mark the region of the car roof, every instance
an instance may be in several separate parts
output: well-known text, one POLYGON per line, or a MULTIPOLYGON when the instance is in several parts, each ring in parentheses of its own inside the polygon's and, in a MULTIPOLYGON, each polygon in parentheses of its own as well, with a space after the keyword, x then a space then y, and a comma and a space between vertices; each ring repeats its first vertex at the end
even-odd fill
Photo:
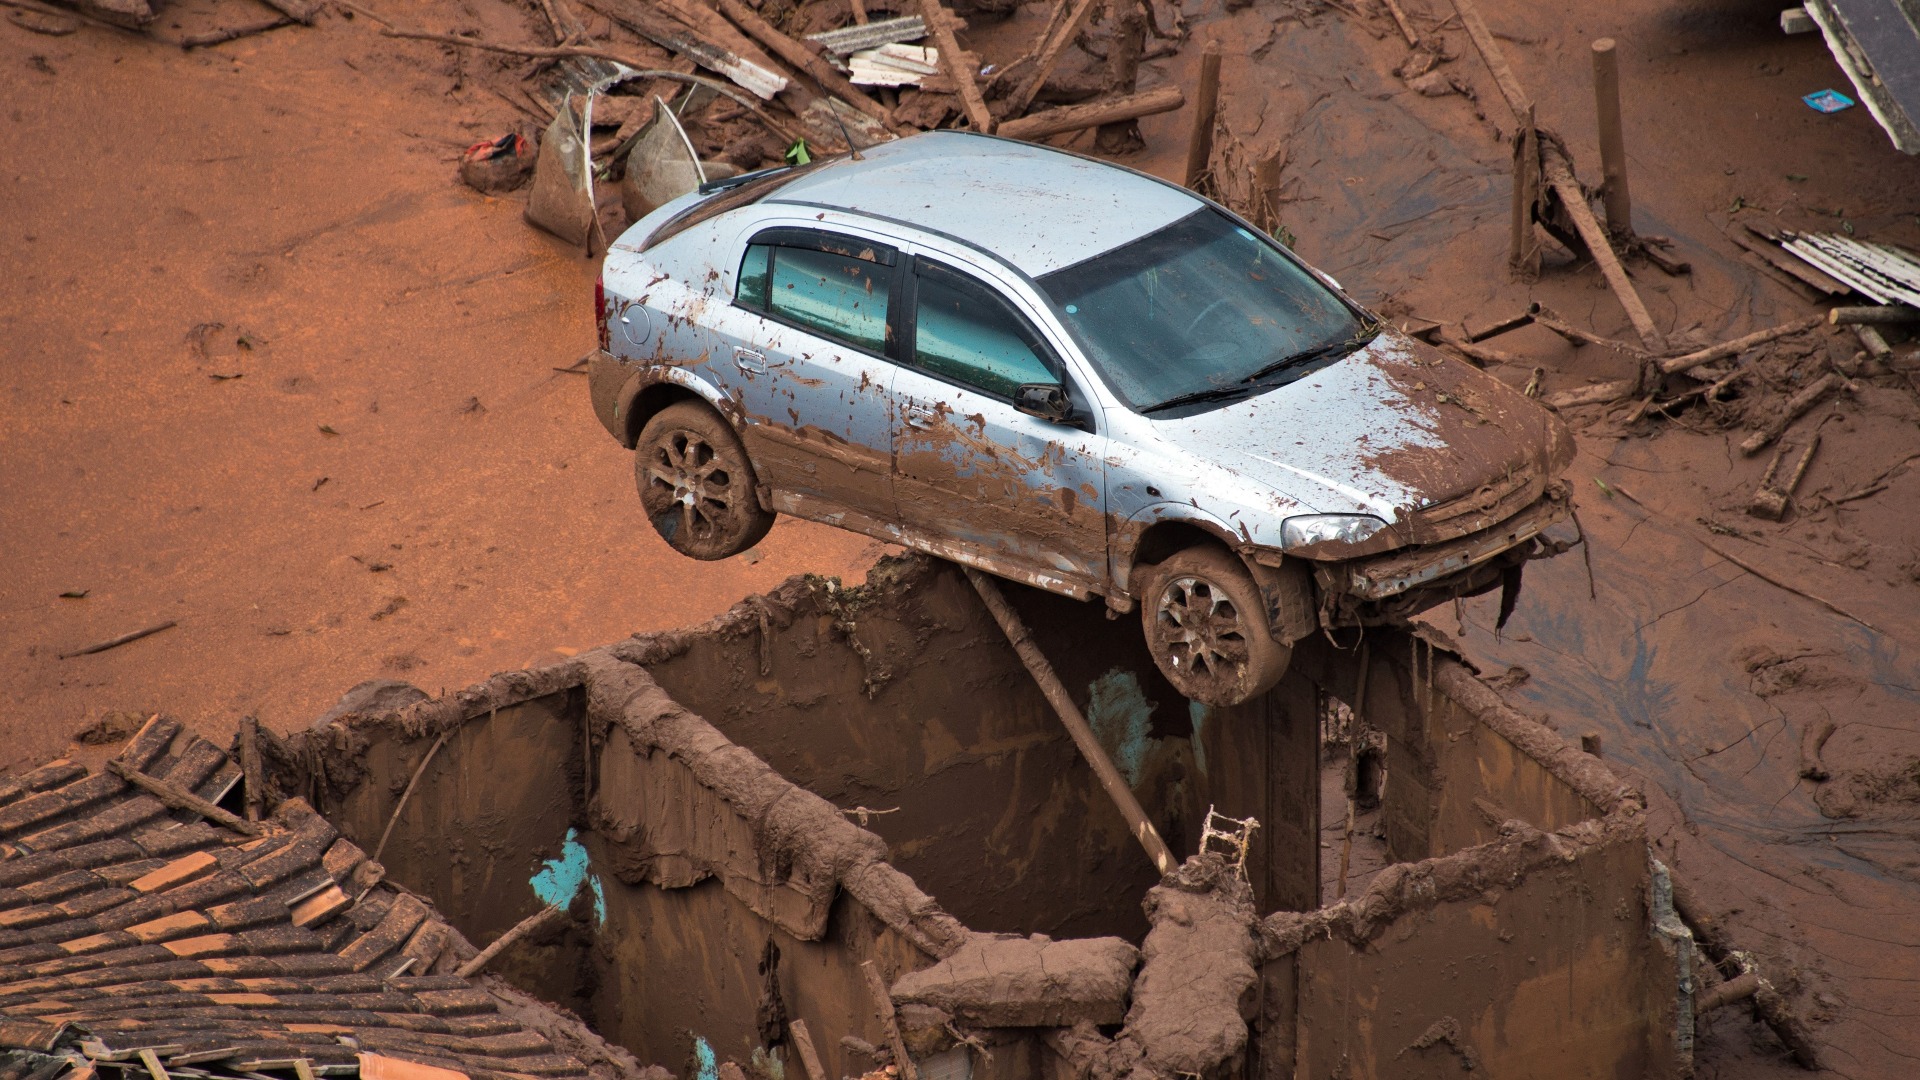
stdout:
POLYGON ((843 158, 784 184, 763 203, 813 205, 889 219, 950 236, 1004 258, 1026 274, 1036 277, 1086 260, 1162 228, 1206 204, 1181 188, 1119 167, 1040 146, 965 132, 936 130, 861 150, 859 161, 843 158))

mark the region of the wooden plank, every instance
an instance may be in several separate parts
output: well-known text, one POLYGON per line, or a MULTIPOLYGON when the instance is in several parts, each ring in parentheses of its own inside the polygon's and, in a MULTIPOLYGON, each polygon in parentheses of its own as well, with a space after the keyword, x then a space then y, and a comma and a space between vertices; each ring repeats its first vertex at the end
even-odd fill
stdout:
POLYGON ((1514 74, 1492 32, 1488 29, 1473 0, 1452 0, 1462 23, 1494 78, 1496 85, 1516 123, 1532 115, 1534 107, 1531 99, 1514 74))
POLYGON ((972 128, 978 132, 990 134, 995 132, 995 122, 985 103, 976 79, 978 60, 972 54, 961 51, 954 31, 954 17, 939 0, 919 0, 920 11, 940 53, 942 65, 956 84, 964 111, 972 128))
POLYGON ((1192 191, 1196 188, 1209 169, 1214 128, 1216 123, 1221 60, 1218 41, 1209 43, 1203 53, 1197 93, 1198 94, 1185 167, 1183 185, 1192 191))
POLYGON ((1052 109, 1000 124, 998 134, 1010 138, 1029 140, 1175 110, 1185 103, 1184 95, 1178 86, 1169 85, 1142 92, 1106 98, 1078 105, 1052 109))
POLYGON ((1548 184, 1559 196, 1590 254, 1620 301, 1645 348, 1652 353, 1664 352, 1667 347, 1665 340, 1612 249, 1609 237, 1587 206, 1585 194, 1573 177, 1570 165, 1554 146, 1542 145, 1543 174, 1548 184))

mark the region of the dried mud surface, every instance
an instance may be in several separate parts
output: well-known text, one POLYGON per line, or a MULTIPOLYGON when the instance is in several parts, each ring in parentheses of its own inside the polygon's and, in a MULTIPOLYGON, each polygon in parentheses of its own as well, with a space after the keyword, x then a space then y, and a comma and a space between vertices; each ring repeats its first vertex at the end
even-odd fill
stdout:
MULTIPOLYGON (((527 65, 388 40, 331 12, 317 24, 195 52, 91 26, 61 38, 0 24, 0 321, 8 362, 0 372, 0 532, 10 571, 0 582, 0 769, 48 758, 114 715, 164 709, 219 739, 249 712, 284 730, 303 726, 348 687, 377 675, 451 687, 640 630, 688 624, 800 571, 857 575, 879 549, 859 536, 785 520, 749 559, 694 565, 654 539, 631 492, 629 460, 591 418, 581 377, 553 372, 588 350, 591 261, 520 222, 520 197, 485 198, 453 181, 459 150, 525 121, 493 91, 518 82, 527 65), (178 627, 108 653, 59 661, 56 654, 172 618, 178 627)), ((1789 442, 1821 425, 1824 442, 1792 515, 1777 526, 1741 514, 1768 455, 1741 458, 1736 445, 1789 388, 1854 346, 1820 337, 1760 357, 1766 394, 1632 428, 1600 410, 1571 413, 1582 448, 1573 470, 1598 596, 1577 553, 1531 568, 1519 613, 1497 637, 1493 597, 1433 616, 1485 670, 1531 673, 1508 693, 1570 737, 1600 734, 1609 764, 1647 788, 1658 849, 1810 1017, 1829 1071, 1855 1077, 1904 1075, 1920 1052, 1910 955, 1920 940, 1920 738, 1914 641, 1920 476, 1895 470, 1883 492, 1834 505, 1917 450, 1915 392, 1896 378, 1868 378, 1794 427, 1789 442), (1713 547, 1853 612, 1874 629, 1756 578, 1713 547)), ((1589 180, 1598 175, 1586 43, 1618 39, 1637 228, 1672 237, 1691 277, 1630 266, 1656 321, 1672 340, 1704 344, 1815 310, 1745 258, 1726 232, 1751 218, 1920 246, 1920 164, 1893 151, 1864 108, 1821 117, 1797 98, 1846 81, 1815 36, 1780 37, 1777 4, 1743 0, 1629 0, 1613 5, 1482 0, 1515 68, 1589 180)), ((1444 78, 1472 93, 1424 97, 1393 77, 1407 51, 1388 23, 1308 0, 1265 0, 1233 13, 1199 0, 1185 7, 1193 41, 1142 74, 1191 86, 1202 41, 1223 44, 1223 131, 1247 147, 1286 150, 1280 217, 1302 253, 1391 316, 1482 324, 1538 301, 1603 335, 1631 337, 1623 312, 1592 269, 1550 256, 1538 283, 1508 280, 1505 112, 1462 32, 1446 24, 1444 78)), ((1488 342, 1527 361, 1490 370, 1518 386, 1539 366, 1551 391, 1630 373, 1628 358, 1531 328, 1488 342)), ((1801 1075, 1739 1008, 1704 1025, 1699 1076, 1801 1075)), ((532 7, 437 0, 415 6, 422 24, 476 28, 502 40, 538 40, 532 7)), ((1169 177, 1181 168, 1191 108, 1142 121, 1148 149, 1126 163, 1169 177)), ((1017 51, 1046 15, 1032 3, 1001 25, 979 18, 971 42, 987 59, 1017 51)), ((257 17, 222 0, 168 4, 159 26, 184 34, 257 17)), ((1402 0, 1425 32, 1451 14, 1444 0, 1402 0)))

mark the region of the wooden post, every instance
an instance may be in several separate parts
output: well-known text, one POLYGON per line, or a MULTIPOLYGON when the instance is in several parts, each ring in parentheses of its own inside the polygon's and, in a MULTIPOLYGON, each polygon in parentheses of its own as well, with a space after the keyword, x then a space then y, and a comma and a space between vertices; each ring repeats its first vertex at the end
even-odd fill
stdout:
POLYGON ((556 906, 548 906, 517 923, 456 971, 456 975, 461 978, 471 978, 476 975, 503 952, 553 920, 566 914, 566 909, 556 906))
POLYGON ((1216 120, 1221 58, 1218 42, 1208 42, 1202 57, 1195 112, 1188 150, 1183 185, 1194 191, 1202 179, 1207 175, 1216 120))
POLYGON ((1540 247, 1534 235, 1534 222, 1539 201, 1541 177, 1539 141, 1534 121, 1533 106, 1528 104, 1514 137, 1509 269, 1516 279, 1529 282, 1538 276, 1540 247))
POLYGON ((265 800, 265 771, 260 755, 257 718, 250 716, 243 718, 241 725, 239 754, 243 780, 245 818, 249 821, 259 821, 263 817, 265 800))
POLYGON ((963 571, 1003 631, 1094 772, 1102 786, 1158 870, 1163 875, 1175 869, 1175 860, 1123 777, 1119 773, 1047 659, 1031 637, 1022 619, 1010 606, 996 584, 981 571, 962 566, 963 571))
POLYGON ((1254 199, 1255 223, 1271 235, 1280 224, 1280 191, 1281 175, 1287 155, 1283 147, 1263 157, 1256 166, 1254 199))
POLYGON ((1608 229, 1616 238, 1631 234, 1631 210, 1622 124, 1615 42, 1612 38, 1601 38, 1592 43, 1593 72, 1599 133, 1599 145, 1603 176, 1602 193, 1608 229))

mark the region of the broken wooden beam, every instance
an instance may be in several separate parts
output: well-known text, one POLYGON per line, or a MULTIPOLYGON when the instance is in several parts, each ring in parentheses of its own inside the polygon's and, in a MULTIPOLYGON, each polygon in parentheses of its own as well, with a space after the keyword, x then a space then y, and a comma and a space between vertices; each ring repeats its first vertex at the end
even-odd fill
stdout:
POLYGON ((1183 185, 1190 190, 1197 190, 1197 186, 1209 171, 1214 129, 1216 122, 1221 60, 1221 52, 1217 41, 1210 41, 1202 55, 1195 111, 1186 160, 1183 185))
POLYGON ((1775 521, 1783 520, 1790 503, 1791 496, 1803 478, 1821 441, 1820 435, 1816 432, 1784 483, 1774 484, 1776 473, 1784 458, 1785 446, 1779 449, 1770 462, 1747 508, 1748 515, 1775 521))
POLYGON ((955 36, 954 17, 939 0, 919 0, 921 14, 938 49, 942 65, 955 82, 965 114, 974 130, 987 134, 995 133, 995 122, 987 107, 976 79, 977 63, 972 54, 962 52, 955 36))
POLYGON ((1185 103, 1184 95, 1178 86, 1169 85, 1142 92, 1100 99, 1082 104, 1052 109, 1008 121, 1000 125, 998 133, 1009 138, 1033 140, 1053 135, 1175 110, 1185 103))
MULTIPOLYGON (((770 100, 791 85, 791 81, 761 60, 766 58, 744 54, 732 43, 715 40, 713 34, 702 34, 684 22, 666 16, 663 9, 630 0, 584 0, 587 6, 628 30, 721 75, 763 100, 770 100)), ((603 53, 574 53, 570 55, 595 55, 637 68, 646 68, 648 64, 603 53)), ((712 10, 701 8, 707 16, 729 29, 734 29, 712 10)))
POLYGON ((247 821, 178 786, 135 769, 117 758, 106 761, 106 767, 110 772, 152 795, 169 808, 196 814, 232 830, 250 836, 263 836, 263 830, 257 823, 247 821))
POLYGON ((1452 0, 1463 25, 1493 76, 1497 88, 1517 123, 1530 120, 1533 109, 1533 103, 1508 64, 1503 51, 1482 18, 1473 0, 1452 0))
POLYGON ((1161 875, 1169 873, 1178 865, 1124 778, 1112 762, 1048 660, 1031 637, 1025 623, 1006 600, 995 582, 981 571, 963 565, 963 571, 1058 716, 1105 791, 1161 875))
POLYGON ((1547 184, 1554 190, 1572 221, 1584 245, 1621 303, 1647 351, 1658 353, 1666 350, 1666 342, 1614 252, 1609 237, 1586 203, 1586 195, 1573 175, 1570 163, 1555 145, 1542 143, 1542 171, 1547 184))
POLYGON ((832 66, 823 55, 792 39, 767 22, 740 0, 717 0, 720 11, 743 32, 816 81, 824 90, 890 128, 894 122, 890 111, 871 98, 832 66))
POLYGON ((799 1018, 794 1018, 788 1022, 788 1030, 794 1047, 807 1080, 831 1080, 824 1068, 808 1028, 804 1020, 799 1018))
POLYGON ((1841 376, 1828 372, 1812 382, 1789 400, 1781 412, 1762 429, 1749 436, 1740 446, 1743 455, 1750 456, 1758 452, 1783 434, 1793 421, 1812 409, 1824 395, 1841 381, 1841 376))
POLYGON ((1697 1016, 1754 996, 1762 980, 1757 970, 1750 970, 1744 974, 1710 988, 1694 1001, 1694 1011, 1697 1016))
POLYGON ((496 940, 459 968, 455 974, 460 978, 471 978, 476 975, 503 952, 559 916, 565 915, 565 909, 557 906, 549 906, 523 919, 505 932, 496 940))
POLYGON ((874 1000, 876 1014, 887 1034, 894 1059, 894 1065, 902 1080, 917 1080, 917 1070, 906 1049, 889 989, 872 960, 862 961, 861 966, 869 992, 874 1000))
POLYGON ((1920 309, 1901 305, 1859 306, 1837 307, 1829 311, 1829 322, 1834 325, 1859 325, 1863 324, 1892 325, 1920 323, 1920 309))
POLYGON ((1052 72, 1064 50, 1074 41, 1097 5, 1097 0, 1074 0, 1066 16, 1043 43, 1034 63, 1034 69, 1007 99, 1012 114, 1023 114, 1052 72))
POLYGON ((1783 337, 1813 329, 1821 324, 1823 317, 1815 315, 1758 331, 1703 349, 1658 361, 1656 367, 1661 374, 1671 374, 1685 371, 1723 359, 1730 358, 1758 345, 1783 337))
POLYGON ((240 25, 224 29, 186 36, 180 39, 179 44, 183 51, 212 46, 264 33, 301 22, 285 15, 273 18, 240 25))

